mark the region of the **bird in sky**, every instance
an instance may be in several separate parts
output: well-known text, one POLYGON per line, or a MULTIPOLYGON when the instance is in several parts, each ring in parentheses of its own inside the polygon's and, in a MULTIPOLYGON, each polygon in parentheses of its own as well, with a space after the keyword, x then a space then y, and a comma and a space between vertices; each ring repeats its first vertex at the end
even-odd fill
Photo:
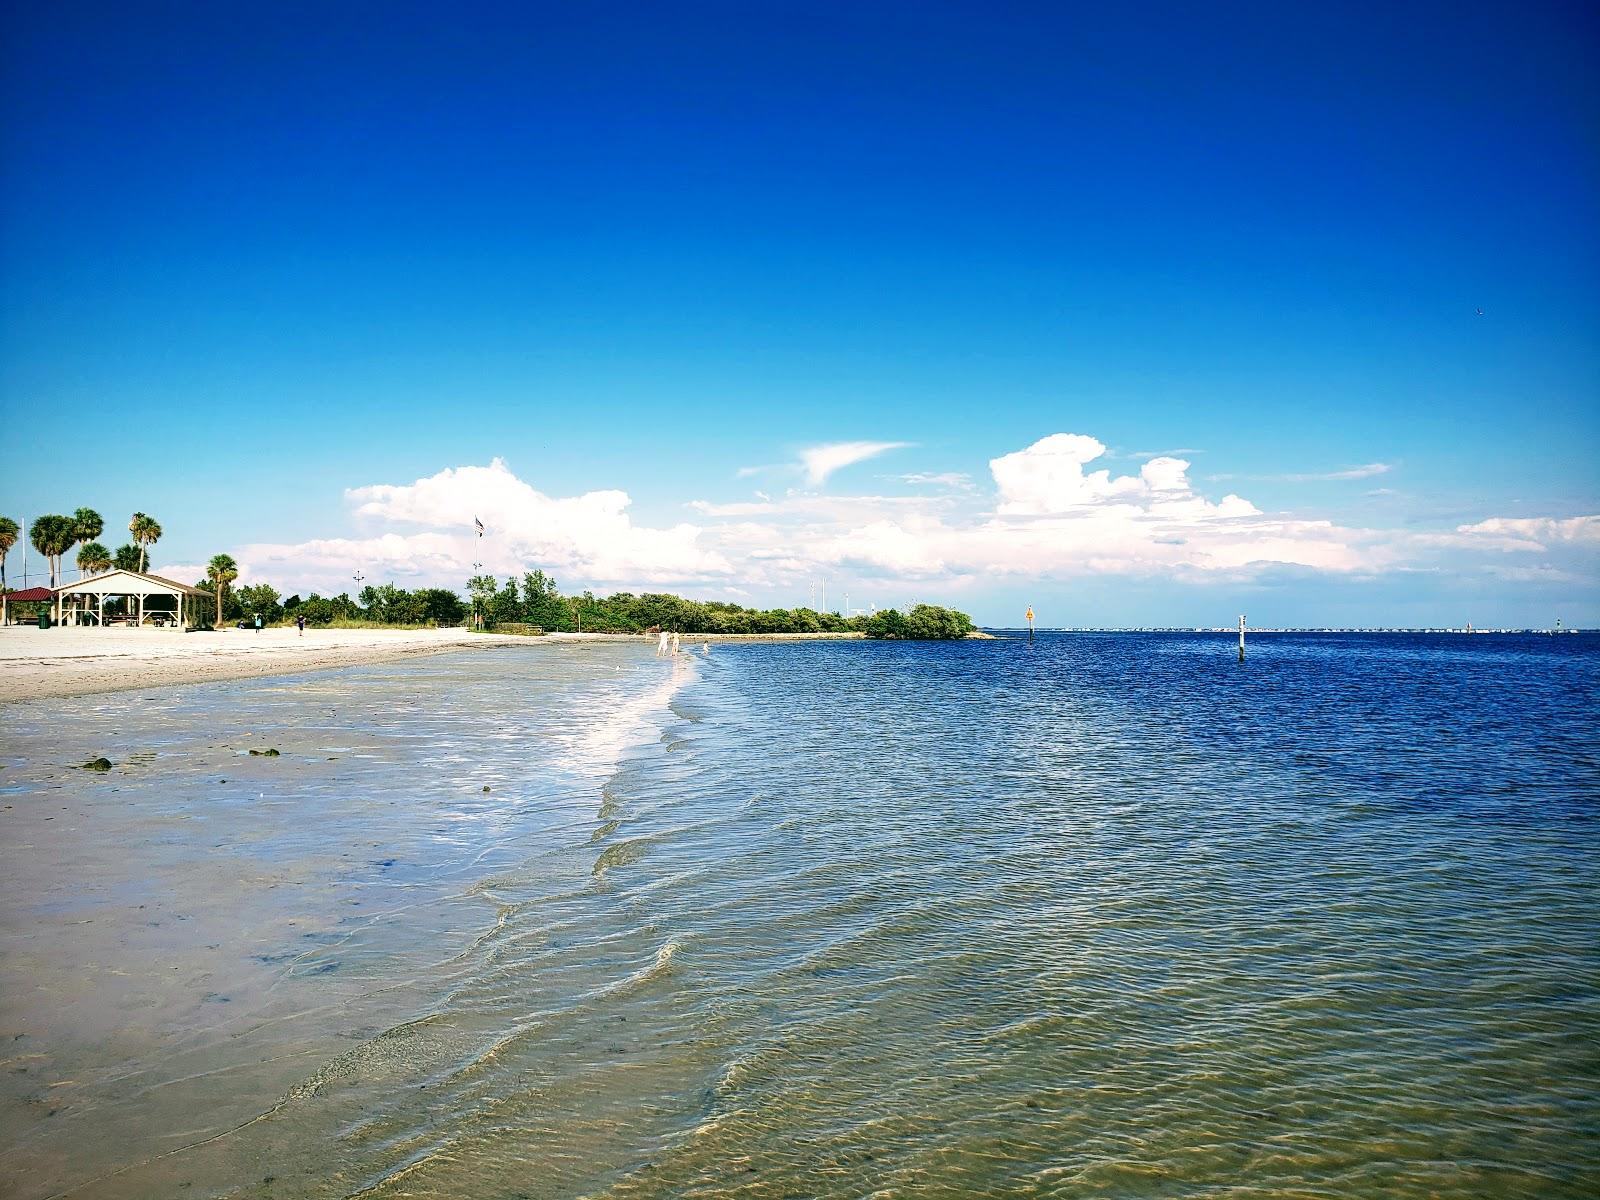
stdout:
POLYGON ((1479 306, 1476 310, 1476 315, 1480 317, 1484 315, 1484 310, 1479 306))

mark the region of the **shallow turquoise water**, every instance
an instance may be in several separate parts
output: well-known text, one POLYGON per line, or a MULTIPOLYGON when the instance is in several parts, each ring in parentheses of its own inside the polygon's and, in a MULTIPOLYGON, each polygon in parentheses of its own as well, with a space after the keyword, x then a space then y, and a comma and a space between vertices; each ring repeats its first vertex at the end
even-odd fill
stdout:
MULTIPOLYGON (((1593 716, 1600 693, 1600 648, 1592 638, 1262 636, 1241 668, 1227 639, 1191 635, 1043 636, 1036 642, 719 646, 708 661, 661 664, 630 646, 562 655, 443 658, 338 675, 184 691, 160 761, 201 763, 194 722, 223 693, 240 727, 289 745, 251 808, 224 829, 227 854, 303 879, 295 911, 326 936, 308 956, 260 964, 261 991, 238 997, 251 1012, 191 1051, 240 1085, 214 1130, 193 1109, 194 1084, 173 1083, 159 1104, 116 1098, 61 1117, 120 1132, 84 1195, 511 1196, 1583 1196, 1600 1189, 1600 832, 1593 716), (317 864, 360 830, 375 835, 359 871, 317 864), (264 1046, 289 1056, 280 1076, 238 1062, 264 1046), (333 712, 312 731, 307 687, 333 712), (337 912, 358 895, 377 917, 337 912), (292 1047, 265 1031, 300 1023, 292 1047)), ((207 758, 189 782, 120 779, 122 808, 206 807, 207 758)), ((284 941, 266 891, 254 891, 239 922, 268 946, 284 941)), ((156 1074, 170 1048, 151 1032, 116 1049, 156 1074)), ((11 1150, 40 1151, 50 1137, 10 1117, 11 1150)), ((89 812, 115 778, 64 783, 89 812)), ((52 737, 92 718, 68 705, 52 737)), ((76 1044, 75 1069, 98 1053, 92 1037, 76 1044)), ((42 796, 29 775, 7 800, 42 796)), ((7 933, 26 923, 7 892, 7 933)))

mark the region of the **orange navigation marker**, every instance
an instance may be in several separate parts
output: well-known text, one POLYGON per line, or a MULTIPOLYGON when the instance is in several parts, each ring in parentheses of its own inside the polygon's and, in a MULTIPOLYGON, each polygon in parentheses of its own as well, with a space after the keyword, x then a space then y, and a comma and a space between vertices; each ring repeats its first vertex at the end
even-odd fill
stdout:
POLYGON ((1034 632, 1034 626, 1035 614, 1030 604, 1026 612, 1026 619, 1028 623, 1030 637, 1030 641, 1033 640, 1034 632))

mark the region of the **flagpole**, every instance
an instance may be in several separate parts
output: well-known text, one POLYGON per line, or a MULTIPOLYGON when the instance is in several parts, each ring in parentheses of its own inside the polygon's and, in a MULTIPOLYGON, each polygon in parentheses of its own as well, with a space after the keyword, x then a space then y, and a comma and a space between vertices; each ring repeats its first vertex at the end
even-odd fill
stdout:
MULTIPOLYGON (((474 521, 476 536, 475 550, 476 558, 473 564, 474 577, 482 570, 481 551, 481 544, 485 529, 481 520, 475 516, 474 521)), ((475 608, 475 623, 480 631, 483 626, 484 614, 475 608)))

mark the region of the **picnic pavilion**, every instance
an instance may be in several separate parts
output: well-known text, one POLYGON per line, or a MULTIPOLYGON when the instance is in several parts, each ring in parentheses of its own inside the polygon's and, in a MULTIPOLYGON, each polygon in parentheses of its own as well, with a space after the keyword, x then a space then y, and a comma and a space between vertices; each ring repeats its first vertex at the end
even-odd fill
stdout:
POLYGON ((122 569, 116 569, 56 589, 57 619, 64 623, 123 623, 141 627, 147 621, 160 625, 172 624, 187 630, 200 610, 199 605, 213 603, 213 596, 204 590, 158 576, 122 569), (122 597, 129 601, 122 614, 108 618, 105 609, 107 598, 122 597))

